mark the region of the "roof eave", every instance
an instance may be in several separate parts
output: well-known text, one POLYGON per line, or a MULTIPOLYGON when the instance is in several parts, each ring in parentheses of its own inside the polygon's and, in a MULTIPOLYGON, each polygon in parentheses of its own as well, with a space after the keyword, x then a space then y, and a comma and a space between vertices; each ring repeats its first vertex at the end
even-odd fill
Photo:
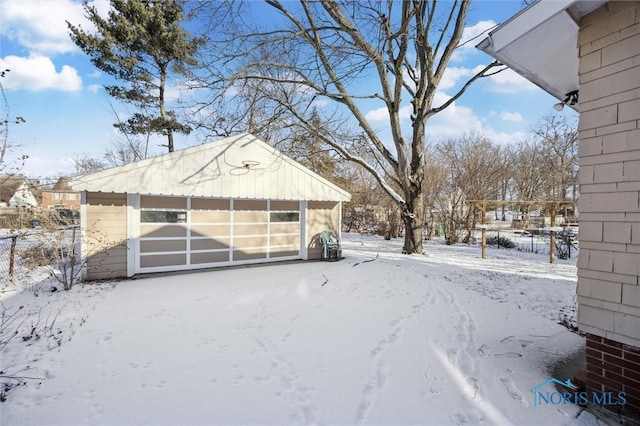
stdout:
MULTIPOLYGON (((496 59, 559 100, 564 101, 567 94, 579 88, 578 73, 578 52, 577 39, 579 28, 576 20, 605 3, 607 0, 598 0, 587 2, 576 0, 538 0, 489 33, 476 47, 496 59), (549 39, 553 43, 545 43, 542 39, 549 39)), ((578 105, 569 105, 576 110, 578 105)))

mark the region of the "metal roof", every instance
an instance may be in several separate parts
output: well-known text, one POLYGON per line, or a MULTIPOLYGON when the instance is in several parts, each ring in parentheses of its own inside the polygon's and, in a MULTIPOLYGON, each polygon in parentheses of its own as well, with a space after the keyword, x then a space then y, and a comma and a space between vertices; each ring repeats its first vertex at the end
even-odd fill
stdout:
POLYGON ((322 177, 281 153, 253 135, 246 133, 193 147, 74 178, 70 183, 74 190, 96 192, 107 192, 223 198, 330 201, 350 201, 350 194, 322 177))
MULTIPOLYGON (((579 59, 578 43, 579 19, 607 2, 607 0, 538 0, 492 31, 476 47, 503 63, 528 80, 563 102, 569 93, 579 89, 578 71, 579 59)), ((572 108, 577 109, 577 105, 573 105, 572 108)))

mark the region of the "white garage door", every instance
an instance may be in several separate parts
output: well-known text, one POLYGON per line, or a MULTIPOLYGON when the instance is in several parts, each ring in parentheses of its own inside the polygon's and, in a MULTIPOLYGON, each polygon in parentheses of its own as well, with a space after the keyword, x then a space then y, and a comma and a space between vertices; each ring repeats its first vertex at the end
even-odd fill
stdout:
POLYGON ((136 272, 155 272, 248 263, 256 263, 300 258, 300 215, 300 202, 294 201, 205 199, 193 197, 171 197, 141 196, 139 207, 139 242, 136 272))

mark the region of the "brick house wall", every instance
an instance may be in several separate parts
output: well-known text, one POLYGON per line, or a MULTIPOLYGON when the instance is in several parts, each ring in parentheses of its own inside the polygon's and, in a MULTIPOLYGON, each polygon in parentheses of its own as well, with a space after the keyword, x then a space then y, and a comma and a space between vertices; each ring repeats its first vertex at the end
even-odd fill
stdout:
POLYGON ((587 389, 595 391, 623 391, 627 393, 627 404, 607 407, 622 414, 640 417, 640 128, 640 1, 617 1, 609 2, 581 19, 578 39, 580 60, 579 72, 580 90, 579 152, 581 197, 579 201, 581 249, 578 262, 578 316, 579 328, 587 333, 587 389))
POLYGON ((52 190, 50 191, 42 191, 42 198, 41 205, 43 209, 63 208, 79 210, 80 206, 80 193, 78 192, 61 190, 52 190))

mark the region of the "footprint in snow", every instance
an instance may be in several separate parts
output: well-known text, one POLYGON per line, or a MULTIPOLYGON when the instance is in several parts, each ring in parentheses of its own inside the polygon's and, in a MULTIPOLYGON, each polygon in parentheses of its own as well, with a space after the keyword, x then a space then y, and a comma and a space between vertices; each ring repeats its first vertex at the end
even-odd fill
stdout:
POLYGON ((519 358, 523 356, 522 354, 514 352, 505 352, 507 353, 496 354, 492 355, 493 357, 504 358, 519 358))
POLYGON ((491 346, 486 344, 482 344, 477 350, 478 355, 481 357, 487 356, 490 354, 490 350, 493 348, 491 346))
POLYGON ((517 388, 514 382, 510 378, 506 377, 500 377, 499 379, 505 388, 508 394, 511 398, 520 402, 526 405, 528 405, 524 399, 523 395, 517 388))

